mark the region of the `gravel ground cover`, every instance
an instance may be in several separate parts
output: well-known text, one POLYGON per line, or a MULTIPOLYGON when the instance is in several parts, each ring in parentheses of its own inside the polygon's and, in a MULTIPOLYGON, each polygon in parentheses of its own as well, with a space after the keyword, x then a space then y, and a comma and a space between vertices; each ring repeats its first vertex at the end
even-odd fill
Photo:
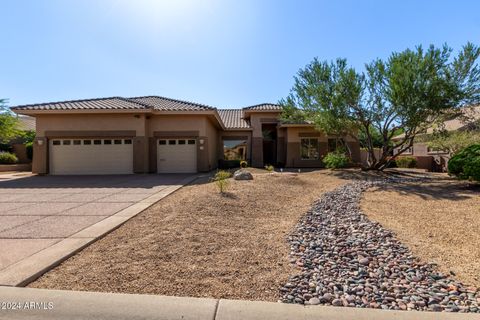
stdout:
POLYGON ((288 262, 289 247, 285 239, 301 217, 324 192, 333 190, 346 182, 325 170, 296 174, 270 174, 255 168, 253 181, 231 181, 226 194, 220 195, 214 183, 209 182, 209 177, 202 179, 175 192, 132 219, 119 228, 83 250, 29 285, 31 287, 57 289, 128 293, 135 293, 274 301, 278 300, 278 289, 294 271, 288 262))
POLYGON ((454 275, 456 279, 480 288, 480 186, 450 178, 445 175, 435 175, 430 179, 421 183, 400 182, 371 188, 364 192, 360 203, 360 207, 370 220, 379 222, 382 226, 395 232, 398 239, 410 248, 414 255, 426 262, 437 263, 440 270, 445 273, 454 275))
POLYGON ((280 289, 282 302, 305 304, 321 304, 339 306, 362 307, 402 310, 417 310, 461 312, 480 312, 480 291, 474 287, 467 287, 446 274, 442 274, 434 264, 423 263, 411 253, 411 251, 398 240, 393 232, 383 228, 379 223, 370 220, 359 210, 359 202, 363 191, 373 186, 380 187, 386 183, 396 183, 391 178, 387 181, 355 181, 323 195, 300 221, 295 230, 289 237, 291 263, 295 264, 299 272, 288 280, 280 289))

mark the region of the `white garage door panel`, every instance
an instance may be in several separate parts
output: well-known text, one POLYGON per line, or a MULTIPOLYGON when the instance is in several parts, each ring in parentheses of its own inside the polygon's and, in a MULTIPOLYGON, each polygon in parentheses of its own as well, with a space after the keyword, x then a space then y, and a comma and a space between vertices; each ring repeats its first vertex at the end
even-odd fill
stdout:
POLYGON ((70 174, 86 175, 91 174, 129 174, 133 173, 133 147, 131 139, 83 139, 79 140, 73 139, 54 139, 50 141, 50 150, 49 154, 50 158, 50 173, 55 175, 70 174))
POLYGON ((196 140, 192 139, 162 139, 157 141, 157 169, 158 173, 192 173, 197 172, 196 140))

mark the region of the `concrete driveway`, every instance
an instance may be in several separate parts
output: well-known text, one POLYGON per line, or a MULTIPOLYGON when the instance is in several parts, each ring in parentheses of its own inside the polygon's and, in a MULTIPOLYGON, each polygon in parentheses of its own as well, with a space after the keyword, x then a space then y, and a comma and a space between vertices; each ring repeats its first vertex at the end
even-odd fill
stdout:
MULTIPOLYGON (((3 272, 11 272, 15 265, 32 257, 64 240, 73 237, 94 239, 96 235, 89 231, 107 218, 109 230, 122 223, 165 196, 192 180, 192 175, 178 174, 167 174, 159 175, 146 175, 86 176, 23 176, 0 175, 0 284, 10 284, 1 282, 3 272), (121 215, 114 222, 110 221, 116 215, 121 215), (89 230, 88 235, 82 234, 81 230, 89 230)), ((30 258, 29 263, 36 262, 30 258)))

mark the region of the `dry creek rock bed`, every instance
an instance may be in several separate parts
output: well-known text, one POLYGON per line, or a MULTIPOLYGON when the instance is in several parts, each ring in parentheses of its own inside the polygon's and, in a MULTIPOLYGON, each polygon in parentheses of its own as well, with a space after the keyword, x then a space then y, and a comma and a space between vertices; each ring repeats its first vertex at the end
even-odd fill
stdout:
POLYGON ((301 272, 291 277, 289 281, 280 288, 281 302, 314 305, 318 304, 338 306, 403 310, 445 311, 454 312, 480 312, 480 292, 477 288, 469 287, 438 271, 435 264, 422 263, 396 238, 393 232, 385 229, 378 223, 369 220, 358 208, 362 192, 371 187, 387 183, 396 183, 398 178, 378 181, 359 181, 347 184, 323 195, 304 216, 288 239, 291 247, 291 261, 301 272))

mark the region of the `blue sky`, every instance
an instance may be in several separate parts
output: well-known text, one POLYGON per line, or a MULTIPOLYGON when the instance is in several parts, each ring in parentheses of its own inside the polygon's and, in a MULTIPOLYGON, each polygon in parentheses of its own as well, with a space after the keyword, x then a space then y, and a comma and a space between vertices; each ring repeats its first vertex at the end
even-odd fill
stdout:
POLYGON ((0 1, 0 73, 0 98, 8 98, 11 105, 97 97, 159 95, 198 102, 220 107, 240 107, 265 102, 276 102, 289 93, 296 72, 316 57, 323 60, 344 57, 355 67, 362 68, 364 63, 378 57, 383 58, 393 51, 397 51, 420 44, 440 45, 446 42, 457 51, 468 40, 480 45, 480 1, 420 1, 408 0, 358 1, 206 0, 92 0, 18 0, 0 1))

